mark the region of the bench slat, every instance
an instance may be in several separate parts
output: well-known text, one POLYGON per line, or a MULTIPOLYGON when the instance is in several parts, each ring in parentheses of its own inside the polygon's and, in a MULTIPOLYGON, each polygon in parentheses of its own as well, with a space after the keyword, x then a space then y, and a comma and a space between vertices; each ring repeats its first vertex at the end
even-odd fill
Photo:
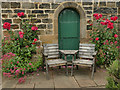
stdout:
POLYGON ((91 47, 95 47, 95 44, 79 44, 79 46, 84 46, 91 47))
POLYGON ((85 58, 92 59, 95 58, 91 56, 79 55, 80 58, 85 58))

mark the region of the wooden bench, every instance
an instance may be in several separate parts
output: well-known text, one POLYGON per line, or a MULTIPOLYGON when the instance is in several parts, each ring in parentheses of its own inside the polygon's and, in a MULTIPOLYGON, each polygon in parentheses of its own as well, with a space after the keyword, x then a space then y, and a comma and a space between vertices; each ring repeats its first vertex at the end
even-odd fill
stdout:
POLYGON ((47 79, 49 79, 48 74, 48 67, 60 66, 65 65, 66 65, 66 73, 68 76, 67 65, 67 61, 60 58, 59 49, 58 44, 44 44, 43 47, 43 66, 45 63, 46 67, 46 73, 47 79))
POLYGON ((93 56, 95 56, 97 52, 95 52, 95 44, 79 44, 79 52, 77 56, 77 59, 73 61, 72 60, 72 64, 71 75, 73 75, 73 65, 84 65, 88 66, 92 68, 92 73, 91 77, 93 80, 93 76, 95 67, 95 57, 93 56))

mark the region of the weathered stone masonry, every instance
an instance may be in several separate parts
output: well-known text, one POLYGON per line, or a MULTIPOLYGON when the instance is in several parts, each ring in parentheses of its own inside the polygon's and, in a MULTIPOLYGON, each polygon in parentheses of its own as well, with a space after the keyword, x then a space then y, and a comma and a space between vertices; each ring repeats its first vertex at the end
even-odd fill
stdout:
MULTIPOLYGON (((86 36, 87 37, 81 37, 80 42, 85 43, 83 42, 88 42, 89 38, 89 32, 91 32, 92 31, 88 28, 89 26, 90 25, 86 22, 89 20, 93 21, 93 13, 99 13, 103 14, 104 17, 108 17, 112 16, 119 15, 120 8, 117 7, 120 6, 120 2, 99 2, 93 2, 94 0, 90 2, 82 2, 85 0, 69 0, 68 2, 72 3, 71 4, 67 3, 67 0, 40 0, 27 0, 31 2, 23 2, 19 0, 21 2, 15 1, 17 2, 2 2, 1 9, 2 15, 1 13, 2 21, 2 25, 4 22, 8 22, 12 24, 12 28, 16 31, 20 30, 21 27, 19 23, 21 20, 17 15, 18 12, 24 12, 25 14, 24 18, 22 19, 26 20, 30 19, 32 24, 38 26, 39 30, 38 36, 39 36, 40 41, 40 45, 42 45, 44 43, 57 43, 58 41, 58 34, 56 34, 56 28, 55 28, 58 22, 57 23, 57 19, 55 22, 55 13, 58 9, 59 12, 61 8, 59 9, 60 6, 63 6, 64 9, 66 6, 62 4, 66 3, 66 4, 68 8, 76 7, 83 8, 80 10, 84 10, 82 12, 84 13, 85 21, 84 23, 88 25, 84 26, 82 26, 81 29, 87 29, 83 32, 81 32, 81 34, 86 34, 86 36), (76 6, 73 5, 78 5, 76 6), (32 15, 32 20, 31 18, 32 15)), ((7 31, 3 30, 3 35, 5 36, 8 34, 7 31)))

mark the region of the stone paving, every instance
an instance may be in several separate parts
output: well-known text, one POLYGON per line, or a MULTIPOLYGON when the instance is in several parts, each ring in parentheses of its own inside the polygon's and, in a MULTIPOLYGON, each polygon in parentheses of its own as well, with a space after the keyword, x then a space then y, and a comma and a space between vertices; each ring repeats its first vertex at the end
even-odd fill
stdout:
POLYGON ((105 69, 100 69, 98 68, 94 75, 94 79, 93 80, 90 78, 91 74, 90 69, 86 67, 82 68, 84 67, 79 67, 79 68, 77 71, 75 68, 74 72, 74 76, 70 76, 70 67, 69 70, 69 74, 67 77, 65 74, 65 70, 64 68, 60 69, 57 68, 59 67, 54 67, 56 68, 50 68, 49 71, 49 78, 51 79, 47 80, 46 77, 46 76, 45 72, 40 71, 28 76, 26 82, 22 84, 20 84, 18 83, 18 79, 12 80, 14 79, 10 79, 3 77, 2 80, 2 88, 29 88, 33 89, 38 88, 53 88, 53 90, 57 89, 58 88, 85 88, 83 87, 88 88, 105 88, 106 83, 107 83, 106 79, 107 75, 107 73, 105 69))

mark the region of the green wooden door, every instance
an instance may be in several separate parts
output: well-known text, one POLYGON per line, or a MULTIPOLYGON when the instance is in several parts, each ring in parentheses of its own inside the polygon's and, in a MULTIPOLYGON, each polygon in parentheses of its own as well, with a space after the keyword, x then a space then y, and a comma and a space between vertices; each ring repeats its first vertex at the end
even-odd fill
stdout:
MULTIPOLYGON (((77 50, 79 49, 80 35, 80 15, 73 9, 65 9, 59 14, 58 21, 58 35, 59 41, 58 39, 59 45, 59 49, 62 50, 77 50)), ((68 55, 67 58, 67 60, 71 60, 72 58, 72 56, 68 55)))

